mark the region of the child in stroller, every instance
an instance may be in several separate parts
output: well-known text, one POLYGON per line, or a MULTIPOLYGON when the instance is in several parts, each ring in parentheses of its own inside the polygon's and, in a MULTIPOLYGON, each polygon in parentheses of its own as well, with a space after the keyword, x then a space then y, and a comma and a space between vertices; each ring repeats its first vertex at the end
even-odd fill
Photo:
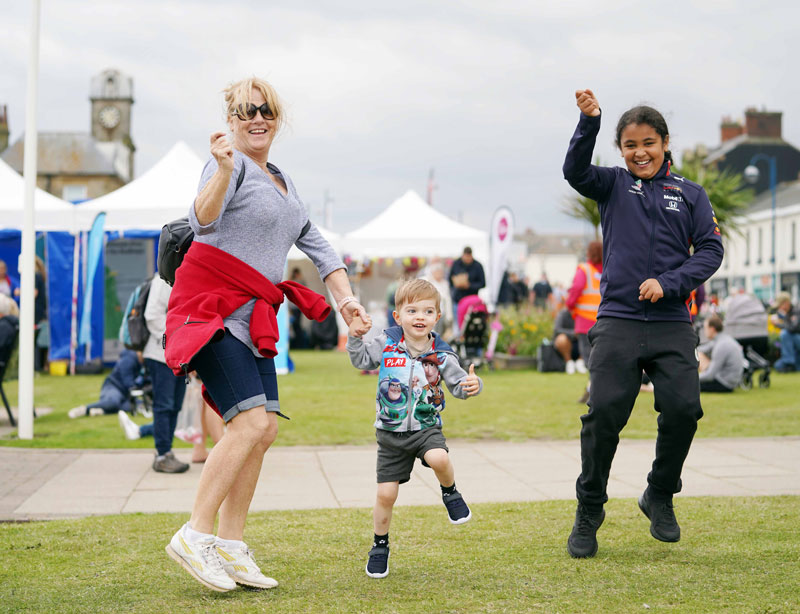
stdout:
POLYGON ((762 370, 758 377, 758 385, 763 388, 770 387, 770 363, 765 357, 768 351, 767 322, 768 318, 766 310, 760 300, 754 296, 745 294, 736 294, 728 302, 725 314, 725 323, 726 331, 743 347, 745 358, 745 368, 740 387, 748 391, 753 385, 753 379, 757 371, 762 370))
POLYGON ((457 309, 457 316, 458 330, 457 337, 451 345, 458 355, 462 366, 474 364, 477 369, 485 363, 484 353, 488 332, 488 311, 485 303, 476 295, 468 295, 459 301, 457 309))

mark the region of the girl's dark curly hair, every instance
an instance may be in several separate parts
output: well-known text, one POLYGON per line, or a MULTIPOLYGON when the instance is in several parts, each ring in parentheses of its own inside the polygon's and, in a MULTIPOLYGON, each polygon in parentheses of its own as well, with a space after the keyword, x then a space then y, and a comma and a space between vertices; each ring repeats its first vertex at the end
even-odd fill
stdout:
MULTIPOLYGON (((625 112, 619 119, 616 130, 616 138, 615 142, 617 147, 621 149, 621 135, 626 126, 632 124, 645 124, 651 126, 661 137, 665 142, 669 135, 668 126, 662 114, 654 108, 645 105, 641 105, 632 108, 625 112)), ((666 150, 664 159, 674 163, 671 152, 666 150)))

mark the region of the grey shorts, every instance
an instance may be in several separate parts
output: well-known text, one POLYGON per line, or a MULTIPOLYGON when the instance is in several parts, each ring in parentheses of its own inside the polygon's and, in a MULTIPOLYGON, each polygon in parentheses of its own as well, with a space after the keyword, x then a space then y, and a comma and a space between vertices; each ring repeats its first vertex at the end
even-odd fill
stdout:
POLYGON ((435 426, 420 431, 404 432, 394 432, 376 429, 376 438, 378 445, 377 468, 377 483, 394 482, 404 483, 409 481, 416 457, 421 459, 424 466, 428 466, 423 459, 424 454, 431 449, 441 449, 448 450, 441 426, 435 426))

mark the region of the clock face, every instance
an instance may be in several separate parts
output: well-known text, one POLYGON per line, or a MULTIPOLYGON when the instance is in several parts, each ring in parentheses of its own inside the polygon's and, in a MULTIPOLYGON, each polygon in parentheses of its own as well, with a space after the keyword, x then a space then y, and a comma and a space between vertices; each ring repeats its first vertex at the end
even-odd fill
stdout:
POLYGON ((98 117, 101 124, 106 128, 111 129, 115 127, 119 124, 121 116, 119 109, 113 106, 105 106, 99 112, 98 117))

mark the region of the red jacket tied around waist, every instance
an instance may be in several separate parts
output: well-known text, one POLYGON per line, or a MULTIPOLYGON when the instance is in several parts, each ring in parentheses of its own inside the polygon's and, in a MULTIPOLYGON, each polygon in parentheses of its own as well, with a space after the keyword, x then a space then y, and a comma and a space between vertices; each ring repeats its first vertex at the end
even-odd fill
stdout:
POLYGON ((206 345, 224 334, 224 319, 252 298, 256 300, 250 323, 251 340, 262 356, 273 357, 277 354, 276 345, 279 337, 276 313, 285 296, 300 308, 301 312, 310 319, 323 321, 331 310, 323 296, 295 282, 287 281, 274 284, 252 267, 226 252, 206 244, 193 242, 176 274, 176 280, 169 300, 165 336, 165 361, 177 376, 191 371, 189 365, 194 356, 206 345))

